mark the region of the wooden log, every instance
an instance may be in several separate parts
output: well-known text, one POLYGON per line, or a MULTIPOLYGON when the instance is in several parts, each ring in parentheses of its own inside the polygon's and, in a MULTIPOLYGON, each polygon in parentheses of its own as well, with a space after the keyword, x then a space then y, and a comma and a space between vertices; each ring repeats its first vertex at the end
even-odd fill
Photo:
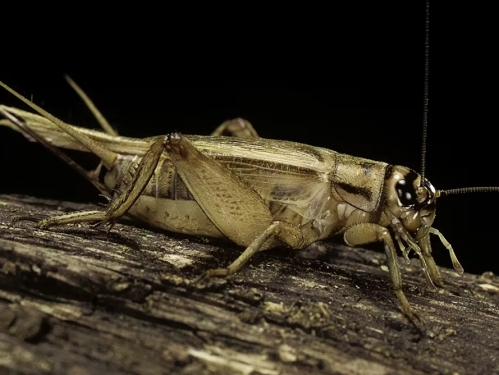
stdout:
POLYGON ((337 244, 322 245, 327 251, 316 259, 306 259, 305 254, 282 248, 259 253, 237 274, 226 280, 217 279, 195 286, 188 282, 207 269, 229 264, 242 250, 235 246, 202 238, 184 237, 136 226, 126 220, 108 232, 86 225, 40 230, 31 221, 19 221, 12 227, 12 218, 20 216, 42 217, 55 214, 55 210, 70 211, 94 206, 6 195, 0 197, 0 373, 7 374, 276 374, 490 374, 499 372, 499 278, 492 274, 460 276, 450 270, 441 270, 447 285, 436 293, 427 291, 419 264, 415 259, 408 266, 401 260, 405 292, 413 308, 425 323, 426 331, 423 335, 400 311, 392 289, 384 255, 371 250, 353 249, 337 244))

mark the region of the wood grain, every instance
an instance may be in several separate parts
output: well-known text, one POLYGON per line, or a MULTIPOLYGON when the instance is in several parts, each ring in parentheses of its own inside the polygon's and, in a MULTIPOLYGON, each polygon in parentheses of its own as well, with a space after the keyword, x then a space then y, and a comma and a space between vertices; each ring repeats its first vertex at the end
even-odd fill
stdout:
POLYGON ((11 222, 14 217, 26 216, 38 218, 64 211, 94 208, 88 205, 42 200, 26 197, 0 195, 0 374, 270 374, 490 374, 499 373, 499 278, 492 274, 460 276, 447 269, 441 270, 447 285, 436 293, 427 292, 417 260, 406 266, 401 259, 405 292, 413 308, 425 323, 426 333, 422 334, 400 311, 392 289, 383 254, 370 250, 349 248, 343 245, 327 244, 320 248, 328 250, 316 259, 308 259, 306 252, 297 253, 284 248, 259 253, 237 274, 226 280, 213 280, 194 286, 188 282, 206 269, 229 264, 243 249, 232 245, 200 238, 182 237, 138 227, 127 221, 116 225, 110 233, 87 225, 40 230, 30 221, 11 222))

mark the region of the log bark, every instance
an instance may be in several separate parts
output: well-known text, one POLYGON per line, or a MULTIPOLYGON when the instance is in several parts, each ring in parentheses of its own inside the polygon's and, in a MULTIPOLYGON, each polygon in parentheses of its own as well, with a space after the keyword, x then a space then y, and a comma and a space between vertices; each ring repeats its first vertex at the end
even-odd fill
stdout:
POLYGON ((418 262, 414 259, 409 266, 401 261, 405 292, 413 308, 424 322, 426 333, 421 333, 400 311, 392 289, 384 255, 371 250, 353 249, 337 244, 324 244, 327 251, 314 260, 285 248, 260 252, 237 274, 227 279, 215 279, 195 286, 188 282, 207 269, 227 265, 243 250, 235 246, 206 239, 174 235, 138 226, 128 221, 117 224, 110 233, 87 225, 40 230, 30 221, 11 222, 15 216, 41 217, 63 211, 93 208, 93 206, 14 196, 0 196, 0 374, 13 374, 326 374, 490 374, 499 372, 499 278, 491 273, 460 276, 450 270, 441 270, 447 285, 436 293, 428 292, 418 262))

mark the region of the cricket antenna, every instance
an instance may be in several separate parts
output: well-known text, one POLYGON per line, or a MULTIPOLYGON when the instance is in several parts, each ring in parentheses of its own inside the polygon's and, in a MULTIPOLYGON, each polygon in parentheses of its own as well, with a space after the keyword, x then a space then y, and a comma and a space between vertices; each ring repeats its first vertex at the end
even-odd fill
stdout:
POLYGON ((469 187, 465 188, 459 188, 443 190, 438 190, 436 196, 437 194, 437 197, 445 195, 453 195, 458 194, 473 193, 494 192, 499 192, 499 187, 469 187))
POLYGON ((426 157, 425 159, 426 153, 427 125, 428 119, 428 86, 429 64, 429 0, 427 0, 426 3, 425 31, 425 69, 424 90, 423 113, 422 143, 421 150, 421 188, 424 184, 425 179, 426 157))

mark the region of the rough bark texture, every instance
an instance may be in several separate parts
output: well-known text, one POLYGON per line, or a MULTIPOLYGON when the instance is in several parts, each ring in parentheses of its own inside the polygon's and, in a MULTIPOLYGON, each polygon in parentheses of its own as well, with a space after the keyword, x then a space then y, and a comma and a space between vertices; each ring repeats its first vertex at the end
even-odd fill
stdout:
POLYGON ((237 247, 196 238, 182 238, 125 223, 116 225, 110 233, 86 225, 61 227, 53 230, 38 230, 31 221, 22 221, 11 227, 12 217, 31 215, 37 217, 53 214, 55 209, 69 211, 90 207, 84 205, 0 195, 0 373, 73 374, 324 374, 491 374, 499 372, 499 278, 493 274, 459 276, 449 270, 442 270, 447 285, 436 293, 428 292, 417 261, 401 266, 406 294, 413 308, 425 322, 426 334, 420 333, 399 310, 382 254, 362 249, 352 249, 339 245, 326 245, 328 252, 311 261, 284 248, 258 253, 239 273, 226 280, 212 280, 194 287, 187 282, 207 269, 229 264, 242 250, 237 247))

